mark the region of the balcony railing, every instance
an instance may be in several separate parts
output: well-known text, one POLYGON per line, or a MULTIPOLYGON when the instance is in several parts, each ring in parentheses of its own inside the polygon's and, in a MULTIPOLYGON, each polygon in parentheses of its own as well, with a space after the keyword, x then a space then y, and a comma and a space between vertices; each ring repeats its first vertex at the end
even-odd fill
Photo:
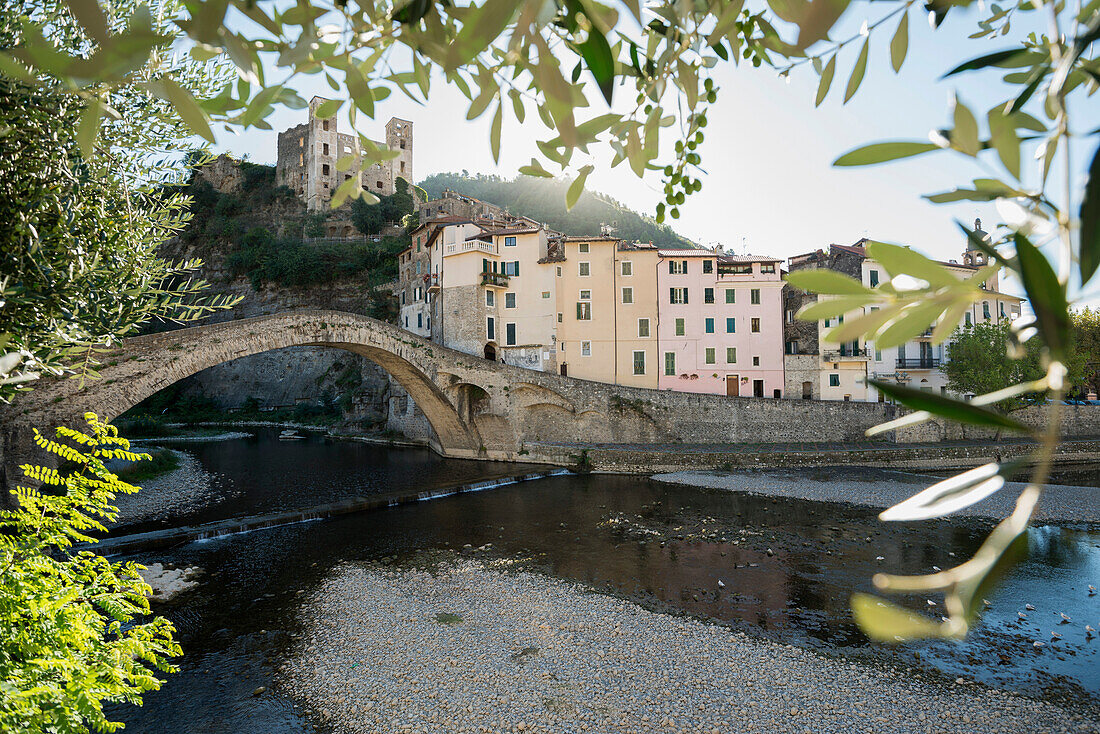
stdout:
POLYGON ((489 254, 496 254, 496 247, 492 243, 479 240, 470 240, 462 242, 447 244, 444 249, 445 255, 458 254, 473 251, 478 251, 489 254))
POLYGON ((438 274, 435 273, 423 274, 423 281, 427 284, 429 292, 433 292, 438 291, 440 287, 439 283, 438 274))
POLYGON ((895 361, 898 369, 932 369, 939 368, 941 363, 941 358, 916 358, 914 359, 900 358, 895 361))
POLYGON ((509 281, 509 276, 502 273, 492 272, 482 272, 481 282, 483 286, 496 287, 508 287, 509 281))
POLYGON ((858 349, 848 348, 836 349, 824 352, 822 356, 825 361, 861 360, 868 359, 869 356, 867 348, 858 349))

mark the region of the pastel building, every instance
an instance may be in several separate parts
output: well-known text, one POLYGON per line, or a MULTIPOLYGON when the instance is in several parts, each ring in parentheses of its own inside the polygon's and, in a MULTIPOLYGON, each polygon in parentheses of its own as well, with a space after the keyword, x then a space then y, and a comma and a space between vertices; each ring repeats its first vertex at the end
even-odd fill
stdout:
POLYGON ((656 290, 657 249, 651 245, 629 244, 612 237, 565 237, 560 240, 551 261, 557 282, 557 343, 560 374, 579 378, 639 387, 656 388, 658 371, 656 342, 658 320, 656 290))
POLYGON ((778 262, 775 258, 722 256, 712 250, 660 250, 657 272, 658 314, 657 349, 662 360, 658 388, 746 397, 782 397, 784 385, 782 346, 783 335, 782 306, 783 283, 778 262))
MULTIPOLYGON (((819 322, 802 322, 795 317, 799 308, 821 297, 788 287, 785 296, 785 368, 788 396, 807 399, 881 401, 886 398, 868 383, 868 378, 893 382, 917 389, 943 394, 948 392, 946 377, 941 368, 950 359, 950 341, 937 345, 932 343, 933 326, 898 347, 880 348, 872 341, 854 340, 840 344, 825 342, 825 330, 870 311, 870 306, 819 322)), ((858 279, 869 288, 877 286, 892 277, 880 264, 867 255, 864 239, 850 246, 832 245, 827 253, 821 250, 790 258, 789 265, 791 271, 808 268, 829 268, 858 279)), ((1000 291, 999 274, 995 274, 982 285, 983 295, 959 321, 958 328, 988 322, 1011 321, 1021 315, 1023 298, 1000 291)), ((987 264, 985 253, 969 246, 961 261, 939 262, 960 279, 971 277, 987 264)), ((979 236, 987 237, 978 219, 976 226, 979 236)))

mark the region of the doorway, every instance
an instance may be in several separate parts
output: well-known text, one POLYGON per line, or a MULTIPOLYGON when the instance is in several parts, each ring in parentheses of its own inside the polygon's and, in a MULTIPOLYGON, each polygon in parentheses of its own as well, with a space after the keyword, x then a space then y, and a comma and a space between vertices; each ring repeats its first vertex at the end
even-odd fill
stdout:
POLYGON ((808 400, 812 399, 812 382, 808 381, 804 381, 802 384, 802 400, 808 400))
POLYGON ((484 348, 484 358, 495 362, 497 358, 497 354, 495 346, 491 343, 487 343, 484 348))
POLYGON ((753 396, 759 398, 764 397, 764 381, 761 379, 753 380, 753 396))
POLYGON ((726 380, 726 396, 736 397, 739 396, 739 376, 735 375, 727 375, 726 380))
POLYGON ((568 376, 567 371, 567 364, 563 362, 560 366, 560 375, 563 376, 568 376))

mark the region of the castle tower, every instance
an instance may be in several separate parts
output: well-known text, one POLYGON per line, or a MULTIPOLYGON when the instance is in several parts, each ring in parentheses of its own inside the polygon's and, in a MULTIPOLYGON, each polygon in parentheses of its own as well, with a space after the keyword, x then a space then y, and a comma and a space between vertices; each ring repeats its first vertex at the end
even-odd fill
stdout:
POLYGON ((399 156, 391 161, 391 171, 390 194, 394 190, 397 178, 403 178, 412 185, 414 181, 413 174, 413 123, 396 117, 390 119, 386 126, 386 146, 399 152, 399 156))

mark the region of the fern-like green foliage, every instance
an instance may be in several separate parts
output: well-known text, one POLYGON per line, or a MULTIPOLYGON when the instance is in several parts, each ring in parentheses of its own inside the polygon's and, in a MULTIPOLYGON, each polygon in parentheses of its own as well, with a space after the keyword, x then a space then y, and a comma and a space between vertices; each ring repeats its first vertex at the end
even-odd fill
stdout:
POLYGON ((118 510, 112 503, 119 493, 132 494, 140 488, 120 480, 103 462, 112 458, 148 459, 150 455, 131 452, 129 442, 93 413, 86 413, 87 431, 57 428, 55 441, 36 432, 36 445, 63 460, 60 469, 23 465, 24 476, 42 485, 38 488, 17 487, 18 509, 0 512, 0 731, 15 734, 113 732, 123 725, 106 719, 102 707, 107 701, 140 704, 142 694, 163 684, 156 672, 175 672, 169 660, 182 654, 171 623, 164 618, 151 615, 147 595, 150 590, 133 562, 115 563, 87 550, 73 550, 74 543, 96 541, 89 533, 106 530, 104 523, 116 519, 118 510))

